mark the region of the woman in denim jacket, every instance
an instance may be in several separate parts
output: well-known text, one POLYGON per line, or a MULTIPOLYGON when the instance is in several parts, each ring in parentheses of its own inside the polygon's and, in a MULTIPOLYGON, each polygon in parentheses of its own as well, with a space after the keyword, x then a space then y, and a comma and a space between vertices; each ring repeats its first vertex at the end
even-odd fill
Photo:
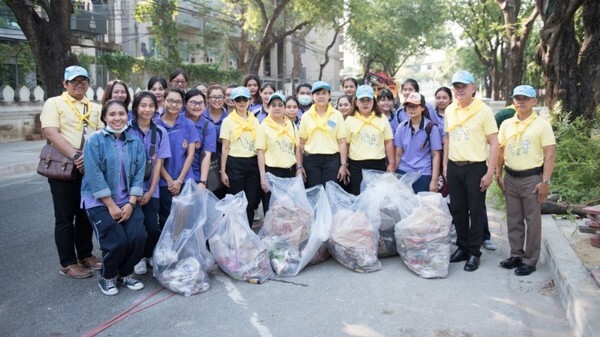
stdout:
POLYGON ((130 276, 137 262, 142 258, 147 237, 144 227, 144 215, 137 202, 143 193, 143 183, 145 167, 145 150, 140 140, 125 132, 127 127, 128 113, 123 103, 117 100, 108 100, 101 111, 101 120, 106 124, 105 128, 91 135, 84 147, 84 157, 85 173, 82 185, 82 206, 86 211, 95 231, 101 247, 104 266, 101 271, 99 286, 102 292, 107 295, 116 295, 118 291, 116 283, 126 286, 133 290, 139 290, 145 287, 142 283, 130 276))

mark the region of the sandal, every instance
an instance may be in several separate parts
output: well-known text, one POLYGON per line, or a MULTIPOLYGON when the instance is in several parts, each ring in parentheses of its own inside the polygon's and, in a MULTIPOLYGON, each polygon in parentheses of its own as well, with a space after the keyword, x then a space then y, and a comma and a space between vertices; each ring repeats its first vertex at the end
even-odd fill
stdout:
POLYGON ((92 276, 92 271, 89 269, 81 266, 77 264, 73 264, 66 267, 62 267, 59 269, 59 273, 64 276, 71 278, 78 279, 88 278, 92 276))

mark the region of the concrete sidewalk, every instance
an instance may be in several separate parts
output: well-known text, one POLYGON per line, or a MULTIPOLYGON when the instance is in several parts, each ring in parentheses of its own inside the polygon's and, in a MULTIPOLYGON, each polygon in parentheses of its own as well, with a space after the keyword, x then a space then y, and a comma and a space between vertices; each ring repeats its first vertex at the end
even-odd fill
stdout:
MULTIPOLYGON (((557 227, 552 216, 547 215, 543 217, 543 253, 552 271, 554 281, 559 291, 564 309, 573 331, 574 336, 580 337, 600 337, 600 290, 593 280, 589 270, 585 268, 567 240, 557 227)), ((0 143, 0 178, 6 178, 19 175, 35 173, 39 159, 39 154, 46 141, 24 141, 5 143, 0 143)))
POLYGON ((39 141, 23 141, 0 143, 0 177, 7 177, 30 173, 35 173, 36 171, 39 160, 39 155, 43 146, 46 144, 46 140, 41 140, 39 141))

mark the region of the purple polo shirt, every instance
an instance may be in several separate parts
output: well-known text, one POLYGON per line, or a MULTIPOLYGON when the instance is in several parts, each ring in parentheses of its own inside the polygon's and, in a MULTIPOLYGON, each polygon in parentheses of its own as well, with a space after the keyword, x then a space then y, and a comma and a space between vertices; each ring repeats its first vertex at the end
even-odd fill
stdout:
MULTIPOLYGON (((156 159, 165 159, 171 157, 171 152, 169 139, 167 131, 161 126, 154 123, 156 125, 157 131, 154 157, 151 158, 152 167, 154 164, 156 159)), ((127 131, 129 134, 141 140, 146 150, 146 157, 150 158, 150 147, 152 143, 152 129, 150 128, 145 134, 139 127, 136 122, 132 120, 127 131)), ((149 179, 144 182, 143 192, 145 193, 149 190, 151 179, 149 179)), ((159 198, 159 188, 156 186, 152 195, 153 198, 159 198)))
POLYGON ((199 143, 197 143, 196 148, 194 159, 192 166, 193 175, 196 182, 200 182, 202 152, 207 151, 212 153, 216 152, 217 143, 216 128, 214 124, 208 120, 202 115, 196 123, 190 120, 194 125, 199 137, 199 143), (204 126, 206 123, 206 128, 204 131, 204 126))
POLYGON ((440 134, 441 139, 443 140, 444 130, 444 119, 445 117, 439 114, 437 108, 436 108, 433 113, 430 113, 432 121, 434 121, 438 127, 440 134))
POLYGON ((268 112, 265 110, 263 106, 262 105, 259 111, 254 113, 256 118, 258 119, 259 123, 259 124, 268 116, 268 112))
POLYGON ((431 150, 442 150, 442 145, 438 128, 434 124, 428 141, 424 148, 423 145, 426 141, 427 135, 425 128, 429 120, 423 117, 420 125, 417 130, 413 130, 412 126, 410 122, 404 122, 399 125, 394 136, 394 145, 398 148, 403 148, 403 155, 398 169, 408 173, 417 172, 423 175, 432 175, 432 163, 431 150))
MULTIPOLYGON (((177 179, 183 167, 187 153, 187 148, 189 144, 199 142, 198 134, 193 123, 180 112, 173 126, 169 126, 160 118, 156 120, 157 125, 162 126, 168 134, 171 156, 170 158, 165 159, 164 166, 166 170, 173 179, 177 179)), ((184 179, 183 183, 188 179, 193 178, 191 167, 184 179)), ((161 177, 159 184, 159 186, 167 186, 167 182, 161 177)))
POLYGON ((219 139, 218 140, 218 136, 220 133, 221 126, 223 122, 223 121, 229 114, 225 108, 223 108, 223 113, 222 113, 220 118, 218 121, 214 121, 211 116, 209 111, 208 108, 203 112, 203 117, 212 122, 215 127, 215 133, 217 136, 217 147, 215 152, 217 156, 220 156, 221 152, 221 143, 219 139))
POLYGON ((262 108, 262 104, 258 103, 250 103, 249 108, 248 106, 248 111, 254 114, 258 113, 262 108))
POLYGON ((390 116, 388 119, 389 122, 392 130, 392 134, 395 134, 395 132, 397 129, 399 124, 398 120, 394 111, 390 111, 390 116))
MULTIPOLYGON (((117 139, 116 143, 119 156, 121 171, 120 177, 114 202, 120 207, 124 205, 129 202, 129 198, 127 186, 127 182, 125 166, 125 161, 123 157, 123 147, 124 143, 122 139, 117 139)), ((88 209, 106 205, 99 199, 97 199, 92 196, 83 196, 82 199, 81 206, 88 209)))

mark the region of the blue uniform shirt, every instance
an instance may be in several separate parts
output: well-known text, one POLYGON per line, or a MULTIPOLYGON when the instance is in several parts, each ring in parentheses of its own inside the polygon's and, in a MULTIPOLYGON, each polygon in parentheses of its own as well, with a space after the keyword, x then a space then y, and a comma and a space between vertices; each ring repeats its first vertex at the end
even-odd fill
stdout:
MULTIPOLYGON (((170 145, 171 157, 166 159, 165 160, 164 166, 166 170, 173 179, 177 179, 183 167, 187 154, 187 149, 189 144, 198 142, 199 138, 198 133, 195 128, 193 123, 180 112, 173 126, 169 126, 160 118, 156 120, 157 125, 161 126, 167 131, 170 145)), ((190 168, 185 177, 184 182, 188 179, 193 179, 192 169, 190 168)), ((161 177, 159 184, 159 186, 167 186, 167 182, 161 177)))

